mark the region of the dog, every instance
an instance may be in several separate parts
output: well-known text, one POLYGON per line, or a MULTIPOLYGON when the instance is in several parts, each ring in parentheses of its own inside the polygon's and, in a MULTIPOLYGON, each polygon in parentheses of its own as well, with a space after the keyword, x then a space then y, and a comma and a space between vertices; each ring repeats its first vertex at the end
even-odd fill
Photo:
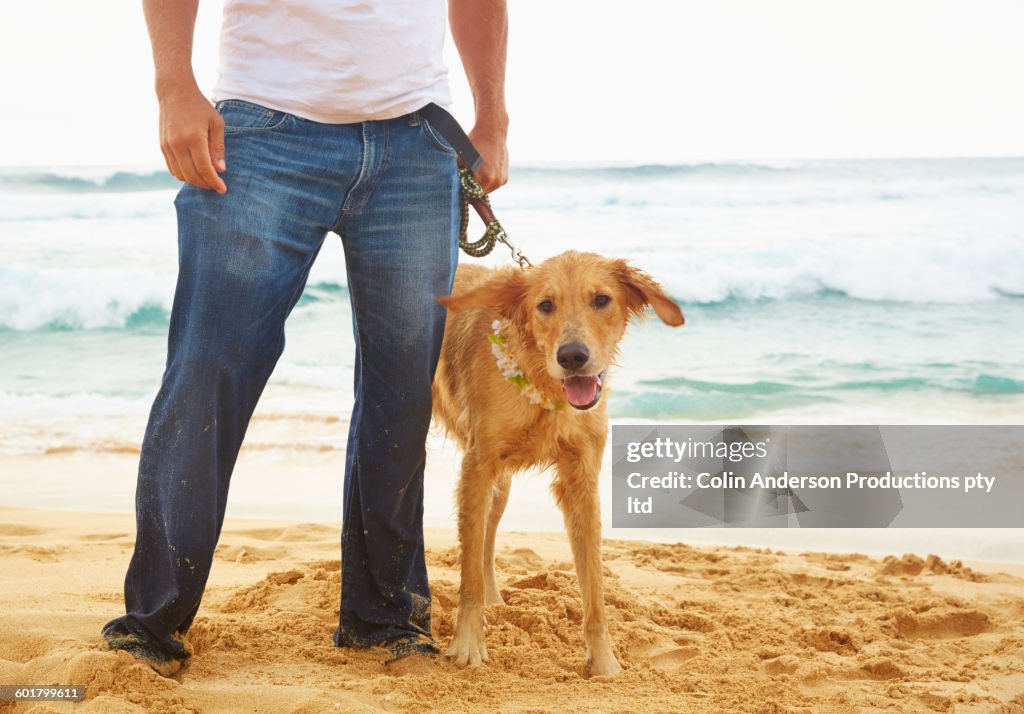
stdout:
POLYGON ((461 569, 460 599, 454 635, 446 656, 460 665, 479 665, 488 659, 484 630, 484 605, 504 604, 494 572, 495 534, 508 499, 512 474, 530 467, 555 468, 552 491, 565 519, 583 599, 583 628, 591 676, 614 676, 621 671, 609 638, 603 595, 598 477, 608 432, 607 401, 608 372, 630 319, 641 315, 649 305, 668 326, 681 326, 685 320, 680 309, 648 274, 620 260, 570 250, 525 270, 513 267, 493 269, 475 265, 459 265, 451 295, 437 298, 449 310, 433 391, 433 416, 462 449, 463 457, 457 495, 461 569))

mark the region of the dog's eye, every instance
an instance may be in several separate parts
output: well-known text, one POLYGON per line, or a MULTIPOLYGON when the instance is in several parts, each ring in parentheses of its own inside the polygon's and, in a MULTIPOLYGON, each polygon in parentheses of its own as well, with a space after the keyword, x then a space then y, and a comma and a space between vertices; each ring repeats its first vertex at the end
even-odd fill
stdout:
POLYGON ((554 309, 554 303, 550 300, 544 300, 537 305, 538 310, 543 313, 548 314, 552 313, 554 309))
POLYGON ((600 308, 607 306, 611 301, 611 297, 607 295, 603 294, 598 294, 594 299, 593 304, 595 307, 600 308))

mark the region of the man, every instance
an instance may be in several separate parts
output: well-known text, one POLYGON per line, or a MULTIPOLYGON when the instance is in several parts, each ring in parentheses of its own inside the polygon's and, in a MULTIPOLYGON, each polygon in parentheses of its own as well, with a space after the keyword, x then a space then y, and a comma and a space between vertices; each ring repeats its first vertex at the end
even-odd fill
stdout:
MULTIPOLYGON (((167 365, 142 443, 136 499, 137 539, 125 583, 126 614, 103 627, 109 648, 129 651, 169 677, 189 655, 181 640, 198 611, 224 516, 230 476, 252 412, 284 345, 284 321, 300 295, 311 266, 328 230, 340 233, 344 246, 356 344, 355 397, 345 464, 340 622, 333 639, 338 646, 386 646, 396 672, 421 668, 439 651, 430 631, 430 602, 422 533, 424 444, 431 413, 431 387, 446 316, 432 296, 450 293, 457 258, 458 188, 456 155, 449 144, 417 111, 429 103, 448 103, 446 70, 440 58, 445 29, 445 0, 226 0, 224 11, 219 80, 212 105, 199 91, 191 69, 192 38, 198 0, 145 0, 144 8, 154 54, 162 149, 170 172, 186 183, 176 199, 179 237, 179 273, 170 323, 167 365)), ((474 97, 477 120, 469 136, 485 159, 478 176, 487 191, 507 180, 504 80, 507 28, 505 0, 449 0, 449 21, 474 97)))

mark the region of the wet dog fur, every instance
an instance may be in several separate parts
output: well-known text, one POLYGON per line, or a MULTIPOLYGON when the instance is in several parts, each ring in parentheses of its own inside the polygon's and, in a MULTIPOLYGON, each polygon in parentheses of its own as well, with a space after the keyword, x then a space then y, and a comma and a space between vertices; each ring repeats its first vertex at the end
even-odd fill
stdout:
POLYGON ((529 467, 554 468, 552 491, 564 517, 583 600, 583 624, 587 658, 592 676, 614 676, 621 671, 609 638, 603 596, 598 477, 608 432, 607 399, 608 368, 612 366, 628 323, 650 306, 667 325, 680 326, 684 320, 681 310, 649 275, 620 260, 570 250, 525 271, 515 267, 492 269, 477 265, 460 265, 451 296, 438 298, 449 309, 442 351, 434 383, 434 416, 464 451, 457 496, 461 567, 460 599, 455 632, 447 656, 460 665, 477 665, 487 660, 483 607, 503 603, 494 570, 495 534, 508 499, 512 474, 529 467), (498 369, 488 338, 497 319, 510 354, 530 382, 559 408, 547 409, 528 400, 498 369))

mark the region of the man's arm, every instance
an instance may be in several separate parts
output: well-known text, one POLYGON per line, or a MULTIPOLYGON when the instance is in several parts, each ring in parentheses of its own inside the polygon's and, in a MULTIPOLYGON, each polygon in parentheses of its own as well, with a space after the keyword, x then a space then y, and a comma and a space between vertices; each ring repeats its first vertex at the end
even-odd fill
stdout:
POLYGON ((508 181, 508 157, 507 144, 508 116, 505 104, 505 75, 508 27, 506 0, 449 0, 449 25, 473 94, 475 109, 475 125, 468 135, 484 160, 477 177, 485 191, 493 191, 508 181))
POLYGON ((143 5, 153 51, 156 80, 156 91, 160 107, 160 143, 168 169, 177 179, 224 194, 227 188, 217 172, 225 170, 223 121, 213 105, 204 97, 195 80, 191 62, 193 34, 199 0, 144 0, 143 5))

